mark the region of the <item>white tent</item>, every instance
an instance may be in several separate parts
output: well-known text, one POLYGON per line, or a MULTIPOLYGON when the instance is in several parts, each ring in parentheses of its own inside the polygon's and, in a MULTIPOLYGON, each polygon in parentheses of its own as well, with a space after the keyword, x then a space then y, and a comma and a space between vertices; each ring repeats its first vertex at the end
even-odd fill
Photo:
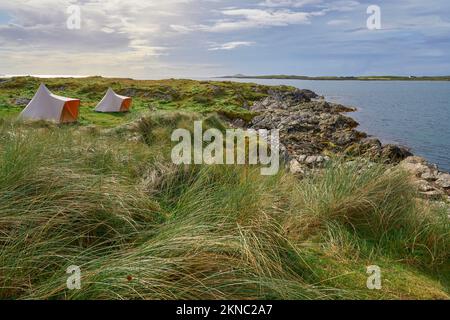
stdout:
POLYGON ((110 87, 105 96, 97 106, 94 111, 101 112, 128 112, 131 107, 132 99, 129 97, 123 96, 116 94, 110 87))
POLYGON ((26 120, 42 120, 53 121, 59 123, 75 122, 77 120, 79 112, 80 100, 58 96, 51 93, 44 84, 41 84, 36 94, 20 115, 20 118, 26 120))

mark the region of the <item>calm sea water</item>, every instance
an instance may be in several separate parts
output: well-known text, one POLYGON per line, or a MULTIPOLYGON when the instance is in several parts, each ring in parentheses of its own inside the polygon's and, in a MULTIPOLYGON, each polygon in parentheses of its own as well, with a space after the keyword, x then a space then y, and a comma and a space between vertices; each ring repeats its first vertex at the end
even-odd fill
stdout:
POLYGON ((325 96, 327 100, 356 107, 359 111, 349 114, 360 123, 360 130, 378 138, 385 143, 394 143, 409 147, 413 153, 424 157, 433 163, 438 164, 441 169, 450 172, 450 82, 368 81, 321 81, 281 80, 232 79, 233 81, 250 82, 271 85, 288 85, 306 89, 310 89, 321 95, 325 96))

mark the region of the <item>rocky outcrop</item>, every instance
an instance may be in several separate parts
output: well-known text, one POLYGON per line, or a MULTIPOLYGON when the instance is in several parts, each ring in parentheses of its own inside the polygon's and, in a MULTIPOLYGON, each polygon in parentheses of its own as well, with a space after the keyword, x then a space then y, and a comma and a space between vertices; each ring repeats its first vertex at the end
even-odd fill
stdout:
POLYGON ((429 199, 441 199, 446 197, 450 197, 450 174, 448 173, 440 172, 437 166, 429 163, 423 158, 415 156, 410 156, 401 162, 399 166, 410 173, 414 178, 414 182, 422 196, 429 199))
MULTIPOLYGON (((269 91, 269 96, 253 104, 248 109, 258 114, 247 126, 254 129, 280 129, 280 139, 290 171, 299 176, 305 176, 319 168, 329 161, 328 153, 349 156, 362 156, 372 161, 383 162, 389 164, 398 164, 413 175, 420 194, 424 197, 430 199, 441 199, 450 195, 450 174, 438 171, 437 166, 427 163, 425 159, 413 156, 407 148, 391 144, 384 145, 377 139, 356 130, 358 123, 344 113, 354 111, 355 109, 341 105, 328 102, 322 99, 315 99, 319 96, 313 92, 308 90, 282 91, 278 89, 269 91)), ((235 126, 245 126, 244 122, 236 123, 235 126)))
POLYGON ((390 144, 386 144, 388 145, 383 146, 380 154, 381 158, 391 162, 399 162, 413 155, 408 149, 400 146, 390 144))
POLYGON ((365 135, 355 130, 358 124, 351 118, 340 113, 343 111, 351 111, 353 110, 340 105, 329 103, 325 101, 308 101, 302 98, 300 99, 291 98, 287 100, 281 100, 276 97, 270 96, 250 107, 250 110, 259 113, 250 123, 250 127, 256 129, 271 129, 275 128, 280 130, 280 140, 284 144, 291 155, 295 157, 302 155, 312 156, 320 154, 327 149, 334 152, 346 150, 345 148, 361 139, 365 135))
MULTIPOLYGON (((254 129, 280 129, 280 141, 284 146, 291 160, 295 160, 291 166, 291 172, 301 172, 306 167, 317 167, 326 163, 328 153, 356 156, 367 156, 374 160, 383 160, 390 163, 398 163, 412 154, 406 149, 392 144, 383 146, 379 140, 372 138, 367 138, 366 134, 356 130, 358 123, 353 119, 344 114, 356 110, 339 104, 328 102, 322 99, 315 99, 319 96, 310 90, 283 91, 278 89, 269 91, 269 96, 255 103, 249 107, 250 111, 257 113, 248 126, 254 129)), ((243 122, 234 122, 234 126, 244 126, 243 122)))

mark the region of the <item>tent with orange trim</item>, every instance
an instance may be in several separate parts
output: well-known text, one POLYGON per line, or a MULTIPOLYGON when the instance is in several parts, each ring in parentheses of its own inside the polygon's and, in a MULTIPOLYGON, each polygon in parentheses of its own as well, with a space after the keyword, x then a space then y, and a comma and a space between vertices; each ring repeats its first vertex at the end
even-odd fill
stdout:
POLYGON ((126 112, 130 110, 132 102, 132 98, 116 94, 110 87, 105 96, 100 102, 95 109, 95 111, 100 112, 126 112))
POLYGON ((78 118, 79 112, 80 100, 58 96, 51 93, 44 84, 41 84, 36 94, 20 115, 20 118, 26 120, 41 120, 52 121, 58 123, 63 123, 76 122, 78 118))

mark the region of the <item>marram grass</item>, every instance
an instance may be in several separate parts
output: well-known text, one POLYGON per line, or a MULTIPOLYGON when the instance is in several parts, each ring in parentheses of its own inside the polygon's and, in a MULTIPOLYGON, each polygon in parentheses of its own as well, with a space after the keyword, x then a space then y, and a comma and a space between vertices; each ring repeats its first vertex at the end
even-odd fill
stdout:
POLYGON ((226 166, 173 166, 169 160, 170 141, 164 138, 171 128, 191 123, 190 116, 177 113, 160 113, 142 120, 135 133, 143 139, 130 141, 125 129, 106 131, 42 125, 29 126, 5 121, 0 127, 0 298, 5 299, 449 299, 450 226, 446 211, 429 203, 419 201, 406 173, 359 160, 347 165, 336 159, 319 175, 299 180, 283 170, 276 176, 262 177, 258 167, 226 166), (377 264, 382 270, 383 290, 368 290, 366 268, 377 264), (71 265, 81 266, 81 290, 68 290, 66 268, 71 265))

